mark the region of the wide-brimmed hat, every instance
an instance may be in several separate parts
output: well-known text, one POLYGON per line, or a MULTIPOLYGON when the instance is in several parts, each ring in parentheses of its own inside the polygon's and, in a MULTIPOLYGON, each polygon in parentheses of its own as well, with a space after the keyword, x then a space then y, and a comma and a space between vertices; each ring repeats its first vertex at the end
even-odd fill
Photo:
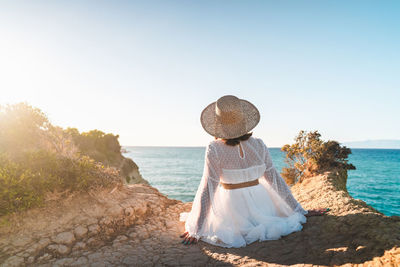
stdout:
POLYGON ((251 131, 260 121, 260 114, 257 108, 250 102, 232 95, 225 95, 217 100, 217 101, 210 104, 202 111, 200 119, 202 126, 206 132, 213 136, 224 139, 231 139, 239 137, 251 131))

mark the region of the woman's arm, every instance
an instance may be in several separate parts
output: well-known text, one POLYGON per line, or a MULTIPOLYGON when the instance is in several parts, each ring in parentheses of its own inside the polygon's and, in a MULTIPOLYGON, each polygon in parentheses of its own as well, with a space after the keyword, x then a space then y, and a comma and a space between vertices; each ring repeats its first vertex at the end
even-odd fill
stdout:
POLYGON ((201 235, 203 226, 212 205, 211 201, 214 196, 216 190, 219 183, 218 164, 218 158, 214 147, 211 144, 206 147, 204 168, 202 178, 196 194, 195 198, 193 202, 192 209, 186 222, 185 228, 188 233, 187 237, 184 239, 189 239, 192 237, 199 239, 201 235))
POLYGON ((197 221, 197 226, 199 230, 201 230, 203 226, 205 220, 210 210, 211 205, 211 199, 214 195, 217 187, 219 183, 216 180, 208 178, 207 181, 207 185, 203 190, 201 194, 201 202, 200 213, 199 217, 197 221), (209 182, 210 183, 212 184, 210 186, 209 182))
POLYGON ((308 211, 303 209, 301 205, 294 197, 289 187, 274 166, 268 149, 266 145, 261 141, 264 147, 264 151, 265 155, 264 159, 266 167, 266 170, 264 174, 264 178, 278 194, 288 205, 290 208, 296 212, 300 212, 304 215, 308 213, 308 211))

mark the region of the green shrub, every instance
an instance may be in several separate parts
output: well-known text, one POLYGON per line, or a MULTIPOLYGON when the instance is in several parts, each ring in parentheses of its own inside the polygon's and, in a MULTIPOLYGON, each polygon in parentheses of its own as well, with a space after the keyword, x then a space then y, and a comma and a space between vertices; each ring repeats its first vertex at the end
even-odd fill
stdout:
POLYGON ((289 166, 283 169, 282 176, 288 184, 293 184, 307 177, 317 175, 335 168, 340 168, 348 170, 351 169, 355 169, 354 165, 348 163, 348 156, 351 152, 350 148, 341 145, 336 141, 328 140, 330 141, 324 141, 320 139, 321 134, 316 131, 308 132, 301 130, 295 139, 295 143, 291 145, 287 144, 280 149, 286 153, 285 163, 289 166))
POLYGON ((41 205, 47 192, 58 191, 56 192, 86 191, 94 187, 103 186, 107 186, 114 183, 120 183, 121 179, 118 172, 114 169, 106 168, 92 159, 86 156, 72 159, 46 151, 28 152, 16 162, 10 159, 4 153, 0 157, 0 215, 41 205))
POLYGON ((42 148, 45 142, 45 140, 50 124, 45 114, 40 110, 25 103, 19 103, 12 105, 0 106, 0 152, 5 152, 10 156, 18 156, 19 153, 26 151, 42 148))
POLYGON ((71 139, 76 146, 77 149, 81 155, 86 155, 95 160, 101 162, 107 166, 115 167, 121 171, 121 175, 125 177, 128 184, 130 180, 129 174, 134 170, 138 169, 137 165, 130 159, 123 157, 121 151, 121 147, 118 140, 119 136, 118 135, 108 134, 98 130, 93 130, 86 132, 79 133, 79 131, 75 128, 68 128, 64 130, 64 139, 71 139))
POLYGON ((121 147, 118 140, 119 136, 118 135, 108 134, 98 130, 92 130, 88 132, 84 132, 80 133, 76 128, 68 128, 65 130, 65 134, 71 137, 74 143, 78 148, 81 154, 87 155, 96 160, 103 163, 108 165, 115 166, 119 165, 122 161, 123 157, 121 153, 121 147))
POLYGON ((0 216, 17 210, 24 209, 34 206, 42 201, 42 195, 35 194, 35 183, 32 182, 32 180, 36 180, 33 173, 29 170, 21 169, 19 165, 11 161, 2 154, 0 157, 0 216))
POLYGON ((123 179, 117 169, 108 167, 112 162, 116 167, 119 159, 123 159, 117 136, 96 130, 81 134, 76 130, 66 130, 51 124, 46 116, 41 110, 24 103, 19 103, 14 105, 0 106, 0 216, 6 214, 36 206, 40 206, 44 201, 47 193, 55 191, 59 192, 86 191, 93 187, 106 186, 117 183, 121 183, 123 179))

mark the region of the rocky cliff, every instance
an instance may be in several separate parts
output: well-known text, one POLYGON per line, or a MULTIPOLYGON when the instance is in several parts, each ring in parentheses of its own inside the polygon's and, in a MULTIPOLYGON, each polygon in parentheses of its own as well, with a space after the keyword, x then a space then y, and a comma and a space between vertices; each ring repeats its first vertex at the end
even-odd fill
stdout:
POLYGON ((360 200, 353 199, 346 190, 347 172, 338 170, 304 180, 292 187, 293 193, 305 208, 331 207, 331 211, 326 216, 309 217, 302 230, 273 241, 257 242, 243 248, 226 248, 216 247, 200 241, 196 244, 187 246, 183 245, 179 236, 184 230, 183 222, 179 222, 179 213, 190 210, 191 204, 167 198, 156 189, 147 184, 121 185, 114 188, 104 188, 85 194, 70 195, 67 199, 49 200, 45 207, 34 209, 14 215, 3 221, 0 231, 0 258, 1 266, 265 266, 288 265, 308 266, 315 265, 330 266, 334 265, 357 266, 400 266, 400 218, 396 216, 385 216, 360 200))
POLYGON ((148 181, 143 178, 136 163, 131 159, 130 158, 122 157, 122 159, 119 164, 119 167, 118 167, 121 171, 121 175, 126 177, 125 181, 129 184, 143 184, 150 185, 148 181))

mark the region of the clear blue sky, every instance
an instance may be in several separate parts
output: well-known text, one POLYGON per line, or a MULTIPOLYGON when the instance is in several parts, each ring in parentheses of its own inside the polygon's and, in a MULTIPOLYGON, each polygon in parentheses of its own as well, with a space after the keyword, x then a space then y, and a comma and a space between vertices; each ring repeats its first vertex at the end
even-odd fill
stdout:
POLYGON ((122 145, 151 145, 204 146, 212 138, 201 128, 199 117, 203 108, 223 95, 232 94, 253 102, 260 110, 261 122, 253 132, 270 146, 278 146, 292 142, 299 130, 319 130, 323 139, 333 139, 341 142, 372 139, 400 139, 400 1, 144 1, 11 1, 0 1, 0 104, 25 101, 44 110, 53 123, 64 127, 72 126, 84 131, 96 128, 105 131, 119 134, 122 145))

